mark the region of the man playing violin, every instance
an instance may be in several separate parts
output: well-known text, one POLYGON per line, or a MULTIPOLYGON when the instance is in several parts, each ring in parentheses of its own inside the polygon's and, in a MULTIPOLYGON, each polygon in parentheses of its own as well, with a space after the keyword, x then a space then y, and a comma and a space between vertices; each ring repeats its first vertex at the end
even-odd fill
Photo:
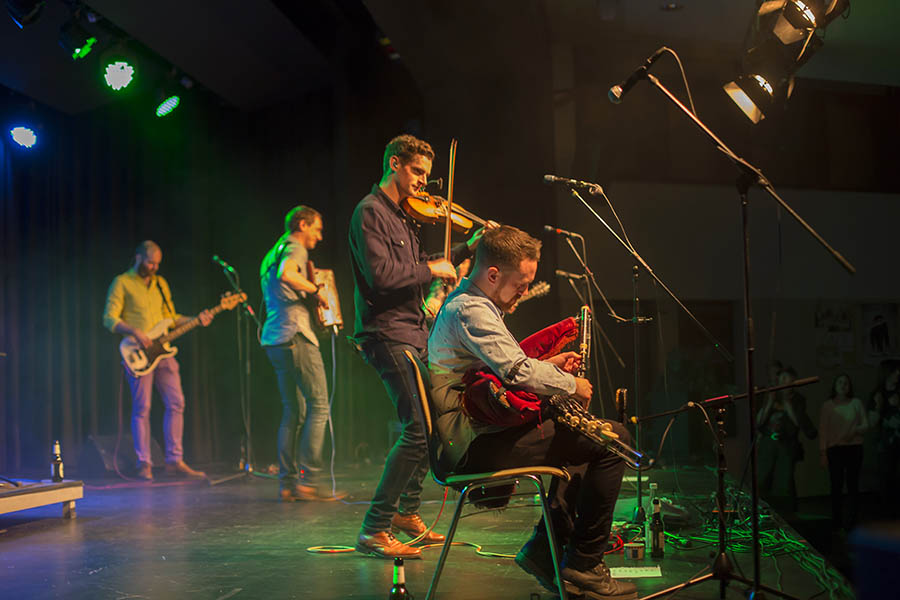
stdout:
MULTIPOLYGON (((533 465, 565 466, 574 477, 567 485, 554 479, 550 489, 552 523, 564 557, 561 573, 570 592, 601 599, 620 599, 636 597, 636 585, 612 578, 603 561, 625 463, 606 448, 548 418, 510 427, 477 423, 463 410, 460 390, 464 374, 473 368, 487 368, 499 377, 505 387, 529 391, 539 395, 567 394, 583 402, 589 401, 593 390, 589 380, 573 375, 582 359, 576 352, 563 352, 544 361, 528 357, 503 322, 503 312, 509 310, 525 294, 534 278, 540 256, 540 242, 517 228, 506 226, 486 233, 477 249, 472 275, 449 295, 432 328, 428 348, 434 407, 433 418, 443 443, 439 455, 449 469, 461 473, 475 473, 533 465)), ((543 524, 538 524, 532 537, 517 555, 515 562, 550 591, 557 591, 549 544, 543 524)), ((631 438, 620 423, 610 422, 611 432, 627 444, 631 438)))
MULTIPOLYGON (((453 248, 450 258, 427 256, 421 248, 417 226, 400 207, 404 200, 424 190, 431 172, 434 153, 429 144, 410 135, 400 135, 388 142, 383 157, 383 174, 381 180, 357 206, 351 218, 349 240, 355 287, 355 340, 366 362, 376 369, 395 407, 402 426, 401 435, 388 454, 382 476, 363 522, 356 546, 359 552, 386 558, 421 558, 421 549, 400 542, 392 533, 399 531, 416 538, 427 529, 418 512, 423 481, 429 467, 424 430, 415 407, 417 400, 414 384, 409 378, 403 353, 407 349, 425 361, 428 331, 423 310, 423 288, 435 278, 454 283, 457 276, 454 266, 470 256, 482 236, 484 228, 478 230, 468 241, 453 248)), ((431 531, 420 543, 439 543, 445 537, 431 531)))
POLYGON ((330 500, 336 497, 322 491, 318 477, 322 467, 322 452, 329 409, 326 375, 317 337, 312 329, 306 297, 322 303, 321 291, 308 271, 308 253, 322 240, 323 225, 320 213, 309 206, 297 206, 287 213, 284 223, 285 232, 267 253, 260 264, 260 280, 267 312, 259 341, 276 373, 283 409, 277 440, 279 463, 279 499, 288 502, 299 500, 330 500))

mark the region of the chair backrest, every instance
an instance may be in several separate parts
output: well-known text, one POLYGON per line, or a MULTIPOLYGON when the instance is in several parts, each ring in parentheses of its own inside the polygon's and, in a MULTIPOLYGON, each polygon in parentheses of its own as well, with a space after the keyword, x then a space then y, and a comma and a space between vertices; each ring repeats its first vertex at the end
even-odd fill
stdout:
POLYGON ((410 353, 407 349, 404 353, 410 365, 420 401, 419 406, 425 430, 429 458, 432 474, 438 484, 445 485, 446 478, 450 473, 440 462, 438 454, 442 444, 441 438, 433 418, 433 403, 429 371, 419 358, 410 353))

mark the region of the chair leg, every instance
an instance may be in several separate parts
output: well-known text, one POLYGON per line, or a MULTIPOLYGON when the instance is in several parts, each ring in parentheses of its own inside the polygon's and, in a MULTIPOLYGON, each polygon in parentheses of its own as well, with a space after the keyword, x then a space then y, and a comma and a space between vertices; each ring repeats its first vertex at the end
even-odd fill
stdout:
POLYGON ((461 514, 463 506, 470 490, 470 486, 465 486, 461 492, 445 541, 426 596, 426 600, 433 600, 441 573, 449 553, 455 533, 461 514))
POLYGON ((539 476, 531 475, 527 477, 532 479, 539 491, 541 499, 542 514, 550 545, 551 555, 559 593, 560 600, 567 600, 567 596, 563 580, 561 574, 556 537, 551 518, 549 501, 542 480, 539 476))

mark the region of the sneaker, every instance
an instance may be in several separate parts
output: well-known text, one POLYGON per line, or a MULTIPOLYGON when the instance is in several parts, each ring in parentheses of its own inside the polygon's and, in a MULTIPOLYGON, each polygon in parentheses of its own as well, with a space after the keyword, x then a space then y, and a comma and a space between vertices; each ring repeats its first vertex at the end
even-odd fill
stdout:
POLYGON ((141 480, 148 481, 153 481, 152 465, 147 462, 138 462, 136 469, 136 477, 141 480))
POLYGON ((422 550, 418 548, 402 543, 389 531, 382 531, 370 535, 361 532, 355 546, 355 550, 364 554, 381 558, 392 559, 397 557, 407 559, 421 559, 422 550))
POLYGON ((579 570, 565 566, 561 572, 567 592, 574 595, 582 595, 586 598, 597 600, 629 600, 637 597, 637 586, 632 583, 612 578, 609 568, 602 561, 591 569, 587 570, 579 570))
MULTIPOLYGON (((391 529, 392 533, 402 532, 411 538, 416 538, 423 534, 428 528, 418 513, 408 514, 397 513, 392 517, 391 524, 391 529)), ((422 539, 415 543, 425 544, 443 543, 447 536, 431 531, 422 539)))
POLYGON ((558 592, 548 538, 544 535, 533 535, 531 539, 522 547, 515 557, 516 564, 531 576, 535 577, 544 588, 551 592, 558 592))
POLYGON ((166 462, 165 469, 166 475, 177 477, 186 477, 200 479, 207 477, 204 472, 193 469, 184 461, 179 459, 173 462, 166 462))

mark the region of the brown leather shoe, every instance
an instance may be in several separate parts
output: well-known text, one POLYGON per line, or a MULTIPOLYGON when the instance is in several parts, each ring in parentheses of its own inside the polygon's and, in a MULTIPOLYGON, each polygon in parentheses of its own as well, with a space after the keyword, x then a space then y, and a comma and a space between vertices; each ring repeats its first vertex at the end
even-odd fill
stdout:
POLYGON ((193 469, 182 460, 180 459, 174 462, 166 462, 165 469, 166 474, 170 476, 195 478, 199 479, 207 477, 204 472, 193 469))
POLYGON ((153 481, 152 464, 145 462, 138 462, 136 471, 136 475, 137 479, 148 481, 153 481))
MULTIPOLYGON (((392 532, 396 533, 401 531, 411 538, 416 538, 423 534, 428 528, 418 513, 406 515, 407 514, 396 513, 391 520, 391 528, 392 532)), ((415 542, 422 544, 443 543, 447 537, 431 530, 424 538, 415 542)))
POLYGON ((401 542, 389 531, 383 531, 370 535, 361 533, 358 538, 355 548, 357 551, 367 555, 390 559, 398 557, 406 559, 421 559, 421 549, 410 546, 401 542))
POLYGON ((328 502, 342 499, 348 495, 345 491, 338 490, 332 495, 331 490, 303 484, 298 484, 293 487, 280 488, 279 495, 280 500, 284 502, 305 501, 315 501, 328 502))

